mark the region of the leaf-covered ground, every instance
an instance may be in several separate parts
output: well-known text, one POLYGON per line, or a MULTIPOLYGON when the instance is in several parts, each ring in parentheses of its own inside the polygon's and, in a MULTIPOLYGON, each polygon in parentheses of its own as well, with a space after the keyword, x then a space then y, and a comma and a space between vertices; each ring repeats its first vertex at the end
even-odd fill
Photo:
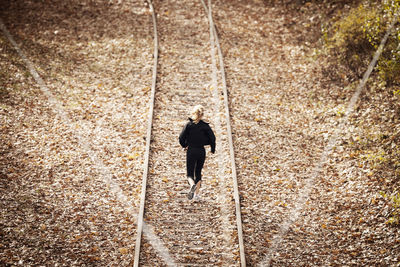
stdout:
MULTIPOLYGON (((0 35, 0 136, 0 264, 7 266, 127 266, 132 264, 136 231, 134 220, 118 198, 114 196, 91 157, 96 154, 136 209, 140 192, 152 59, 152 25, 148 7, 141 1, 56 1, 1 1, 0 16, 24 52, 33 63, 69 119, 65 121, 45 97, 23 62, 4 35, 0 35), (89 149, 78 140, 79 134, 89 141, 89 149)), ((354 112, 320 172, 314 172, 320 162, 322 153, 343 116, 344 111, 355 89, 355 84, 347 80, 332 81, 324 68, 326 59, 311 52, 317 44, 321 22, 345 6, 328 5, 324 10, 318 3, 255 1, 214 2, 214 17, 219 33, 225 59, 244 225, 245 245, 248 267, 267 261, 266 256, 270 254, 273 266, 398 266, 400 259, 400 228, 386 224, 393 207, 378 192, 392 192, 399 188, 399 95, 396 87, 385 91, 371 81, 361 96, 354 112), (313 182, 298 215, 292 213, 309 181, 313 182), (280 233, 283 224, 295 216, 296 220, 286 232, 280 233)))

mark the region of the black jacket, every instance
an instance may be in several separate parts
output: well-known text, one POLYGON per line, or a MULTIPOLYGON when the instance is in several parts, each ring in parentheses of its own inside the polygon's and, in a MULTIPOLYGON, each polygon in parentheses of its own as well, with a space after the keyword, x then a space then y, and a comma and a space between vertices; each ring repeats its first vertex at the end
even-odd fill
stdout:
POLYGON ((184 127, 182 131, 179 136, 179 141, 181 146, 185 148, 186 147, 202 147, 206 145, 211 145, 211 152, 214 153, 215 151, 215 142, 216 138, 209 124, 201 120, 196 125, 191 118, 189 121, 184 127))

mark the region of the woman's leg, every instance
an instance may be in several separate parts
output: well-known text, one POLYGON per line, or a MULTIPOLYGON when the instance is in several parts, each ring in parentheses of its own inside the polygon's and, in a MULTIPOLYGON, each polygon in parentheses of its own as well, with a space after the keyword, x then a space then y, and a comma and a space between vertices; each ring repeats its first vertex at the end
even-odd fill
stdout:
POLYGON ((205 156, 203 157, 204 156, 200 157, 196 164, 195 172, 196 178, 196 185, 195 194, 198 195, 200 190, 201 184, 201 179, 202 177, 201 172, 204 165, 205 160, 205 156))
POLYGON ((201 184, 201 180, 202 176, 201 172, 204 165, 206 153, 204 148, 198 151, 198 156, 195 169, 195 175, 196 179, 195 181, 196 185, 195 194, 198 195, 200 190, 201 184))
POLYGON ((201 172, 205 162, 206 153, 204 148, 200 149, 199 150, 196 158, 197 160, 195 164, 195 177, 196 177, 195 181, 196 185, 199 181, 201 181, 202 176, 201 172))
POLYGON ((201 181, 202 180, 198 181, 197 185, 196 183, 195 195, 199 195, 199 193, 201 185, 201 181))
POLYGON ((194 175, 197 158, 195 149, 188 148, 187 153, 187 159, 186 157, 187 163, 187 177, 190 187, 190 189, 187 195, 188 199, 190 200, 193 198, 196 187, 195 184, 194 175))
POLYGON ((194 154, 193 153, 192 149, 189 148, 187 151, 186 160, 187 174, 187 178, 190 186, 192 186, 195 182, 194 183, 194 178, 196 162, 196 158, 194 154))

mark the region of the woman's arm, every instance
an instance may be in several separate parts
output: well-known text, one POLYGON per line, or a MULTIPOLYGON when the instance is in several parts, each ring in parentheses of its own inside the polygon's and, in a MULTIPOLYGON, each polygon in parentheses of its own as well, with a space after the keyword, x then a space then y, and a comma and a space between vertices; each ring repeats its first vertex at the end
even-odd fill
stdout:
POLYGON ((210 126, 208 126, 208 129, 207 134, 210 142, 211 150, 212 153, 215 153, 216 139, 216 138, 213 131, 212 130, 210 126))
POLYGON ((188 146, 187 140, 188 128, 188 123, 187 123, 182 130, 179 136, 179 142, 182 147, 185 148, 188 146))

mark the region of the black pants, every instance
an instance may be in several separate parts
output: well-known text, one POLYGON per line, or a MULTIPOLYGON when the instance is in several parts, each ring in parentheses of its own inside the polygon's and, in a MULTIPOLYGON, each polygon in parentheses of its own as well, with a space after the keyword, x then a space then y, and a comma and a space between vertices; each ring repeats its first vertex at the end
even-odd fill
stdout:
POLYGON ((204 147, 199 148, 195 147, 189 147, 187 151, 187 156, 186 160, 187 168, 187 176, 193 178, 196 184, 201 180, 201 172, 204 165, 206 154, 204 147))

